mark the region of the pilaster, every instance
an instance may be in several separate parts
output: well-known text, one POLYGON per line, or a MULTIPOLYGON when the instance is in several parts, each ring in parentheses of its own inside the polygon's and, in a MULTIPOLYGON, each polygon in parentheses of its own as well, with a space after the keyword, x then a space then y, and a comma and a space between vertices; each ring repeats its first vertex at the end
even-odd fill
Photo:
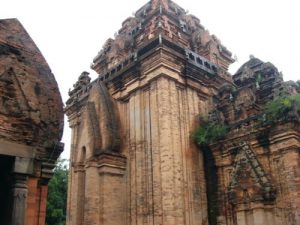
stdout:
POLYGON ((126 223, 126 201, 125 203, 126 195, 125 188, 126 188, 124 175, 126 167, 126 159, 123 155, 115 153, 101 153, 98 157, 99 186, 100 208, 100 220, 99 225, 121 225, 126 223))
POLYGON ((27 184, 27 176, 25 175, 19 174, 15 174, 14 179, 13 185, 11 190, 12 196, 11 225, 25 225, 26 210, 27 198, 28 191, 27 184))

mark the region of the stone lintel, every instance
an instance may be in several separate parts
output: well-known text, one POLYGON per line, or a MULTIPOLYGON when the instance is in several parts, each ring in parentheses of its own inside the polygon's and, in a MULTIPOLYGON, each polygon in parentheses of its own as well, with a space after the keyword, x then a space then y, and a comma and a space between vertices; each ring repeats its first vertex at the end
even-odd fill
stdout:
POLYGON ((0 154, 3 155, 13 156, 29 158, 34 158, 35 156, 35 148, 32 147, 27 145, 16 143, 3 140, 0 140, 0 154))

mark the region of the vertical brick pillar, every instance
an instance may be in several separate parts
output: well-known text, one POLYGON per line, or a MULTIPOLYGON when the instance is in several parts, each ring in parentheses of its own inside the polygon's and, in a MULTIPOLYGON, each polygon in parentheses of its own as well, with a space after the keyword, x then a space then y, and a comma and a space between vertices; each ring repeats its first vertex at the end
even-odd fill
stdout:
POLYGON ((282 169, 283 179, 282 183, 283 189, 284 203, 286 208, 288 208, 290 212, 289 215, 288 219, 291 224, 300 224, 300 199, 299 195, 300 189, 300 176, 299 167, 300 163, 299 156, 299 149, 294 148, 296 149, 290 149, 285 151, 281 156, 282 164, 281 171, 282 169))
POLYGON ((26 221, 26 225, 45 225, 46 215, 47 196, 48 192, 48 186, 47 181, 32 177, 29 177, 27 184, 28 186, 27 209, 26 221))
POLYGON ((97 161, 96 163, 95 160, 89 161, 87 160, 85 164, 85 177, 86 183, 85 181, 84 200, 84 213, 83 224, 86 225, 98 225, 99 223, 99 214, 98 212, 100 207, 99 206, 99 177, 97 161))
POLYGON ((243 210, 239 210, 241 211, 237 211, 236 216, 237 225, 247 225, 246 214, 247 213, 243 210))
POLYGON ((99 183, 99 192, 100 202, 99 206, 100 208, 99 213, 100 211, 99 219, 100 217, 99 225, 120 225, 125 224, 126 220, 126 205, 125 201, 126 195, 125 193, 126 187, 124 175, 126 166, 126 160, 125 156, 115 153, 103 153, 99 155, 98 161, 99 183))
POLYGON ((39 208, 38 221, 38 225, 43 225, 45 224, 46 216, 47 197, 48 193, 48 185, 41 185, 39 188, 39 208))
POLYGON ((37 205, 38 190, 37 188, 38 178, 35 178, 29 177, 27 182, 28 188, 27 207, 27 213, 26 217, 27 217, 26 221, 26 225, 36 225, 38 224, 37 220, 38 222, 38 203, 37 205))
POLYGON ((74 215, 75 217, 73 220, 74 224, 79 225, 84 225, 85 209, 85 185, 86 181, 85 176, 86 175, 85 172, 84 164, 81 164, 81 163, 76 166, 75 175, 75 184, 77 188, 76 190, 77 190, 75 199, 74 204, 75 202, 75 210, 76 210, 74 215))

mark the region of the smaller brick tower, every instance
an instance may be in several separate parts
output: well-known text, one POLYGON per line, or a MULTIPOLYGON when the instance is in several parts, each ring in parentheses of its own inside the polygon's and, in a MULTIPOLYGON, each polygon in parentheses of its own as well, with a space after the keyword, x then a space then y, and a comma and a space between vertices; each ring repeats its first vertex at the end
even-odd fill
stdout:
POLYGON ((206 147, 200 147, 205 154, 207 180, 210 187, 208 197, 210 208, 213 212, 214 224, 247 225, 251 224, 260 225, 296 225, 300 223, 300 172, 300 157, 299 153, 300 145, 300 97, 299 86, 293 82, 285 82, 275 66, 270 63, 266 63, 252 56, 236 73, 233 77, 234 85, 223 84, 215 98, 215 107, 209 112, 208 123, 222 125, 227 127, 228 132, 222 139, 213 141, 206 147))
POLYGON ((52 176, 56 160, 63 149, 63 144, 59 142, 61 138, 63 126, 63 106, 62 101, 57 84, 49 67, 39 50, 23 27, 17 19, 0 20, 0 225, 41 225, 45 224, 47 194, 47 185, 49 180, 52 176))

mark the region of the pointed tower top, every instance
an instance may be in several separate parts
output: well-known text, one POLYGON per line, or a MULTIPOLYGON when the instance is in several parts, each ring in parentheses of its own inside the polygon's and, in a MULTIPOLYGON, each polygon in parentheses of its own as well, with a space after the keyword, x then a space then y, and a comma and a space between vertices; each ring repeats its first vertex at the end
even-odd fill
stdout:
POLYGON ((165 8, 167 11, 169 8, 169 4, 170 0, 151 0, 152 9, 155 9, 161 6, 165 8))

